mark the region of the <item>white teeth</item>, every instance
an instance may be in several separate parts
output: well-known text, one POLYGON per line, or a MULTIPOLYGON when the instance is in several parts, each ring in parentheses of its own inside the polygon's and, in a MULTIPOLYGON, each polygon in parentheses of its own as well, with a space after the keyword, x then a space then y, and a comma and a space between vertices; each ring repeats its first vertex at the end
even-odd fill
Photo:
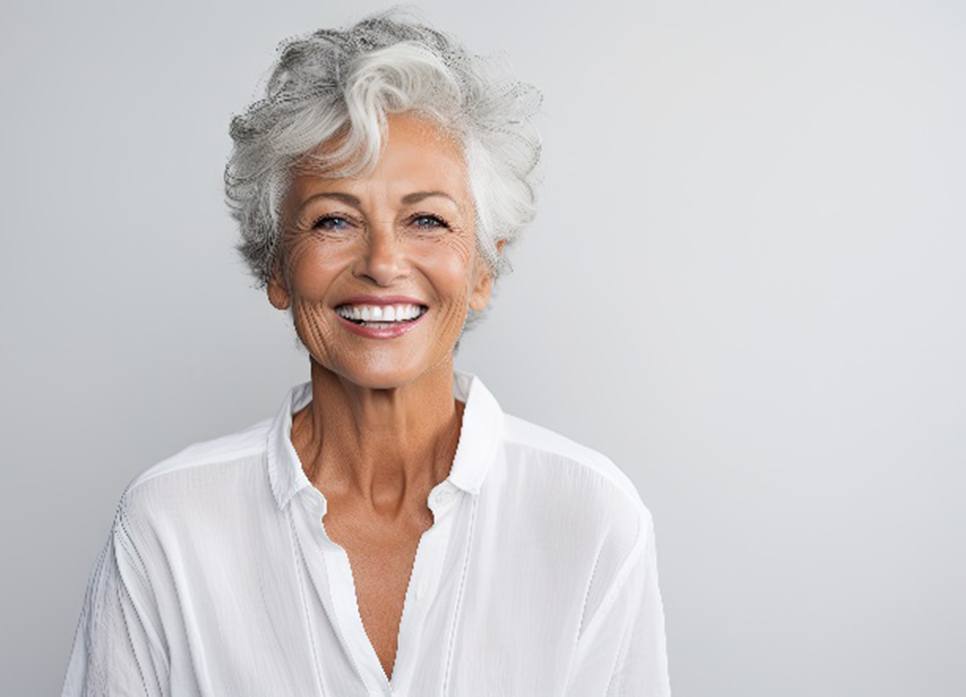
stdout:
POLYGON ((341 316, 352 320, 368 322, 385 322, 404 321, 417 318, 423 313, 423 309, 417 305, 405 304, 380 306, 370 305, 348 305, 337 308, 336 312, 341 316))

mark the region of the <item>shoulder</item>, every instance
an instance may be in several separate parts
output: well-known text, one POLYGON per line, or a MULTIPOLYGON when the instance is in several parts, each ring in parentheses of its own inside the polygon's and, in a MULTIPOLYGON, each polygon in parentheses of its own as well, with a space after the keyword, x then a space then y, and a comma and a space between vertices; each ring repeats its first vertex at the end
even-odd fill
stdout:
POLYGON ((607 597, 639 568, 653 539, 653 518, 637 487, 622 467, 606 454, 555 431, 513 415, 505 414, 504 431, 505 463, 500 472, 501 496, 500 513, 517 530, 528 530, 529 534, 521 537, 524 541, 541 540, 543 548, 557 551, 565 556, 569 577, 580 581, 582 592, 581 627, 600 608, 607 597))
POLYGON ((252 455, 259 454, 265 450, 267 433, 271 423, 271 418, 266 418, 233 433, 193 443, 143 470, 129 482, 128 489, 133 489, 144 486, 154 480, 176 477, 178 473, 223 463, 241 460, 252 455))
POLYGON ((604 453, 574 440, 558 432, 511 414, 505 414, 504 440, 510 457, 527 466, 542 467, 548 476, 560 475, 563 479, 573 478, 586 494, 588 484, 591 490, 598 489, 642 516, 650 515, 637 487, 623 469, 604 453))
POLYGON ((131 479, 122 493, 115 517, 129 519, 133 524, 154 522, 178 518, 185 520, 195 513, 202 515, 204 511, 222 507, 233 501, 241 501, 268 486, 263 464, 271 418, 266 418, 232 433, 193 443, 144 469, 131 479))
POLYGON ((609 547, 627 552, 646 538, 653 523, 651 513, 637 487, 625 471, 607 455, 551 429, 510 414, 505 414, 504 433, 507 477, 511 479, 510 486, 527 489, 527 500, 536 500, 568 516, 570 526, 583 524, 584 528, 593 528, 599 545, 604 538, 609 547))

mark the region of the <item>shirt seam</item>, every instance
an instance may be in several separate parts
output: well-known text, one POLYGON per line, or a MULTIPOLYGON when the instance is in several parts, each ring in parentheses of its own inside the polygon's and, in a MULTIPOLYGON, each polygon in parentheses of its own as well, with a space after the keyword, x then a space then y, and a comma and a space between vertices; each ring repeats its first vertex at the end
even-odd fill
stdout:
MULTIPOLYGON (((187 634, 183 634, 181 638, 184 640, 192 670, 195 675, 203 675, 203 671, 199 672, 199 664, 196 647, 188 638, 187 634)), ((159 544, 159 554, 163 562, 165 568, 171 570, 171 574, 177 567, 173 562, 163 544, 159 544)), ((178 616, 183 617, 187 616, 182 600, 182 593, 178 592, 176 577, 172 575, 172 581, 174 588, 174 595, 178 604, 178 616)), ((182 627, 187 631, 187 626, 182 627)), ((203 689, 207 688, 206 684, 203 689)))
POLYGON ((587 583, 587 589, 583 597, 578 617, 578 626, 575 640, 576 644, 583 632, 586 608, 589 601, 590 593, 596 574, 597 570, 606 542, 606 534, 601 537, 601 539, 587 583))
POLYGON ((581 637, 605 614, 623 588, 635 565, 645 561, 647 545, 647 529, 649 525, 647 519, 642 517, 639 521, 638 531, 634 543, 622 562, 615 576, 600 603, 594 615, 590 620, 582 633, 581 637))
POLYGON ((471 554, 476 524, 477 512, 479 505, 479 496, 473 496, 471 514, 460 578, 453 618, 448 640, 446 661, 444 667, 440 696, 445 697, 448 693, 459 623, 462 613, 466 582, 471 559, 471 554))
POLYGON ((290 507, 285 513, 289 523, 290 544, 295 554, 296 574, 296 581, 298 586, 300 603, 312 653, 315 681, 323 696, 327 693, 320 670, 320 660, 312 623, 310 617, 307 600, 305 596, 304 569, 306 564, 293 517, 294 513, 290 507))
POLYGON ((651 523, 648 517, 642 516, 639 520, 638 530, 635 541, 630 550, 625 556, 594 614, 578 634, 564 683, 562 693, 566 694, 573 676, 575 661, 580 659, 581 645, 586 635, 605 616, 629 577, 636 564, 646 562, 646 541, 651 523))
MULTIPOLYGON (((625 627, 617 659, 606 688, 605 694, 610 695, 612 686, 616 678, 619 680, 617 687, 622 689, 624 676, 623 674, 626 663, 626 659, 629 652, 631 636, 634 630, 634 623, 632 622, 625 627)), ((637 607, 634 616, 636 619, 637 614, 642 608, 637 607)), ((645 602, 642 598, 640 602, 645 602)))
MULTIPOLYGON (((121 544, 136 558, 137 562, 133 567, 134 571, 144 583, 151 597, 160 616, 160 608, 157 604, 158 595, 155 586, 147 573, 144 558, 132 535, 126 513, 127 501, 125 496, 118 507, 113 535, 116 532, 120 538, 121 544)), ((170 658, 169 651, 162 629, 156 626, 150 617, 144 617, 145 625, 148 630, 149 639, 164 660, 166 669, 170 674, 170 658)))
MULTIPOLYGON (((646 536, 645 531, 649 524, 648 519, 641 517, 638 532, 631 549, 624 558, 604 596, 590 620, 579 634, 571 656, 561 694, 567 694, 574 671, 575 663, 580 658, 581 644, 589 631, 604 617, 620 591, 623 587, 635 565, 645 560, 646 545, 644 543, 646 536)), ((615 668, 620 665, 621 659, 619 654, 615 668)))

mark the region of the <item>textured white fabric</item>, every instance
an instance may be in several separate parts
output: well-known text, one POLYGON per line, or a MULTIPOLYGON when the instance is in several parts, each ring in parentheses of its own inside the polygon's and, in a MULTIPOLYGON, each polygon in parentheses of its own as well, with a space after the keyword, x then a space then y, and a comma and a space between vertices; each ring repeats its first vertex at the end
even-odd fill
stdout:
POLYGON ((360 619, 348 556, 324 531, 325 497, 306 478, 290 439, 292 414, 312 399, 310 381, 291 387, 276 415, 233 434, 192 445, 138 474, 121 495, 111 531, 90 575, 64 683, 62 697, 361 697, 365 696, 450 697, 663 697, 670 694, 652 519, 631 480, 605 455, 504 411, 477 375, 454 369, 454 396, 466 404, 458 445, 449 476, 434 487, 427 502, 435 521, 420 540, 406 596, 391 681, 386 677, 360 619))

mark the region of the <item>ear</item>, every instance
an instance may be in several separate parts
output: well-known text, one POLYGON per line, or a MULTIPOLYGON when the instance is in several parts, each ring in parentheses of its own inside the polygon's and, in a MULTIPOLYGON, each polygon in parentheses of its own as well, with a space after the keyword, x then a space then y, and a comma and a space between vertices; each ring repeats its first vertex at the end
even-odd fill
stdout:
POLYGON ((288 309, 291 299, 290 295, 281 274, 276 270, 268 282, 267 287, 267 292, 270 303, 276 308, 280 310, 288 309))
MULTIPOLYGON (((472 292, 469 305, 473 309, 478 312, 482 312, 488 304, 491 296, 493 281, 493 277, 482 258, 477 257, 477 267, 478 271, 477 282, 472 292)), ((498 253, 502 254, 506 241, 505 239, 501 239, 496 242, 498 253)))

